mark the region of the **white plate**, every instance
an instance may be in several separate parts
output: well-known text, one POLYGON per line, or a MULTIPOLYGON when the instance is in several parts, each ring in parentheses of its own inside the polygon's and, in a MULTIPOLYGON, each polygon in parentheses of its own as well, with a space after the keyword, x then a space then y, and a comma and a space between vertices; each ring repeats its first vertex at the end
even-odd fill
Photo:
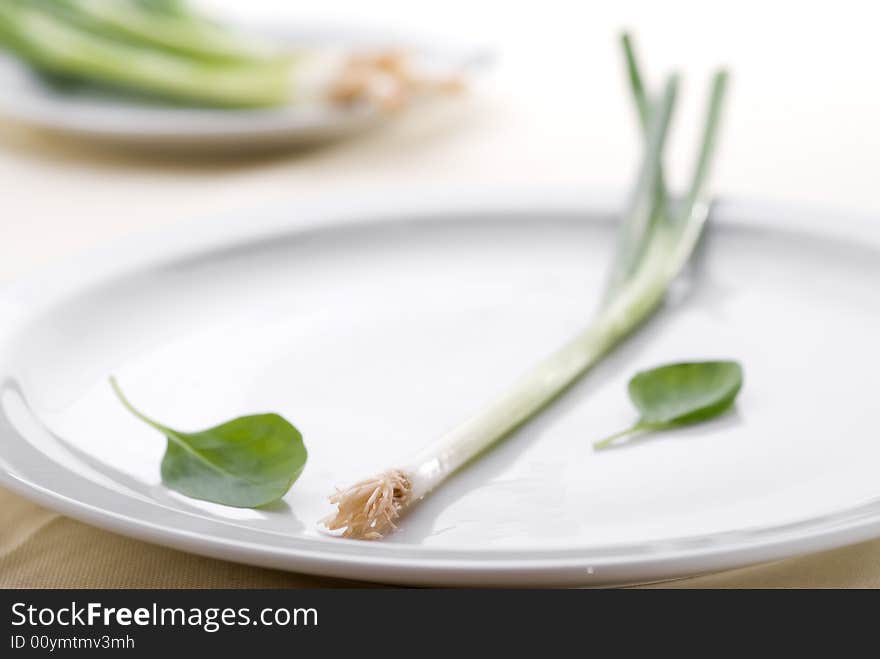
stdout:
MULTIPOLYGON (((93 92, 71 93, 58 91, 45 84, 24 65, 0 51, 0 115, 42 129, 84 139, 152 149, 258 149, 294 145, 308 145, 349 136, 381 124, 397 116, 369 103, 348 109, 314 104, 271 109, 246 109, 242 110, 190 108, 141 104, 125 101, 111 95, 97 96, 93 92)), ((294 47, 367 48, 399 47, 410 53, 423 67, 440 75, 464 74, 488 65, 490 57, 487 51, 464 45, 437 41, 429 38, 404 38, 396 34, 316 25, 294 29, 275 30, 283 41, 294 47)))
POLYGON ((409 584, 587 585, 659 580, 813 551, 880 536, 880 446, 876 431, 877 392, 880 388, 876 338, 880 333, 880 226, 829 215, 811 219, 790 209, 726 203, 718 206, 692 288, 547 412, 452 480, 404 520, 399 533, 379 544, 328 538, 315 529, 333 487, 373 473, 436 437, 587 322, 613 245, 610 206, 581 191, 539 190, 531 192, 442 190, 368 195, 352 193, 191 224, 94 253, 7 289, 0 297, 0 372, 3 378, 0 459, 3 484, 63 513, 123 534, 224 559, 326 575, 409 584), (308 466, 282 504, 270 510, 241 510, 185 499, 159 485, 162 437, 129 415, 113 397, 105 379, 113 372, 138 407, 171 426, 195 430, 244 413, 277 410, 302 429, 310 454, 308 466), (714 423, 659 435, 616 450, 594 454, 589 443, 633 421, 624 383, 636 369, 674 360, 735 357, 745 365, 746 381, 736 413, 714 423))

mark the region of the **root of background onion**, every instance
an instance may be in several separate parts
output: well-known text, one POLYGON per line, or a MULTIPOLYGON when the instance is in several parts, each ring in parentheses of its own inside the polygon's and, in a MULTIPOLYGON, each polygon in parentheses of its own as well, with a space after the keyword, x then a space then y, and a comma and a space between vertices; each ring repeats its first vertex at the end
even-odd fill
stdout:
POLYGON ((460 76, 432 77, 418 73, 412 66, 412 58, 402 51, 382 51, 376 53, 351 55, 346 58, 336 79, 330 83, 328 96, 332 102, 341 105, 350 105, 365 101, 371 101, 388 111, 398 110, 408 105, 415 97, 429 95, 448 95, 460 93, 464 88, 464 83, 460 76))

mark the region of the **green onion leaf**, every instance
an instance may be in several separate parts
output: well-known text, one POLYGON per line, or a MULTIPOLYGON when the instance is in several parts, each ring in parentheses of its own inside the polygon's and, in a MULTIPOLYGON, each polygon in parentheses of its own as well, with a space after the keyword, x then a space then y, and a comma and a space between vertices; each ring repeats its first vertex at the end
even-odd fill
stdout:
POLYGON ((613 297, 632 276, 642 261, 647 245, 653 235, 653 221, 657 216, 656 192, 658 185, 662 185, 662 155, 676 98, 678 83, 678 76, 670 76, 667 80, 664 91, 656 112, 652 113, 648 127, 644 158, 620 228, 619 243, 606 292, 606 302, 613 297))

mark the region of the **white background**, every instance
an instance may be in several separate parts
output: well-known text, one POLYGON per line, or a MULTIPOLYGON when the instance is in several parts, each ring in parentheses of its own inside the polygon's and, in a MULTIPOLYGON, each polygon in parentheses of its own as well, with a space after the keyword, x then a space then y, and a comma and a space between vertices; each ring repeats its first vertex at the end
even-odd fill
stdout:
POLYGON ((685 103, 690 112, 679 119, 680 133, 692 133, 692 119, 709 69, 723 63, 734 73, 735 85, 718 179, 719 188, 726 193, 832 203, 880 209, 873 185, 878 173, 880 138, 880 43, 877 38, 878 15, 873 2, 796 2, 766 1, 719 2, 619 0, 613 2, 550 0, 524 2, 489 0, 412 1, 408 0, 323 0, 315 4, 272 0, 201 0, 242 19, 332 21, 433 33, 492 46, 502 55, 499 76, 507 112, 498 118, 500 123, 517 113, 529 135, 518 135, 507 156, 524 169, 535 167, 534 158, 541 158, 540 168, 553 168, 552 159, 585 158, 582 172, 597 182, 619 182, 632 156, 632 135, 627 97, 623 93, 615 35, 624 27, 635 33, 645 64, 657 85, 671 68, 686 74, 685 103))
POLYGON ((442 2, 325 0, 314 4, 276 0, 200 0, 230 16, 253 22, 341 23, 425 34, 492 47, 499 55, 497 72, 479 83, 468 101, 454 113, 405 121, 393 129, 319 151, 257 159, 189 162, 172 159, 136 157, 63 143, 0 124, 0 221, 5 239, 0 242, 0 277, 7 278, 124 233, 191 217, 351 185, 461 182, 495 184, 575 183, 587 188, 626 188, 637 160, 637 134, 622 75, 617 35, 622 26, 633 31, 653 85, 659 85, 664 73, 676 67, 686 78, 670 154, 674 180, 680 181, 690 159, 709 70, 721 63, 733 73, 732 93, 715 180, 718 194, 833 206, 871 214, 880 213, 876 182, 880 166, 880 96, 877 68, 880 57, 876 12, 868 2, 698 2, 682 0, 602 2, 447 0, 442 2))

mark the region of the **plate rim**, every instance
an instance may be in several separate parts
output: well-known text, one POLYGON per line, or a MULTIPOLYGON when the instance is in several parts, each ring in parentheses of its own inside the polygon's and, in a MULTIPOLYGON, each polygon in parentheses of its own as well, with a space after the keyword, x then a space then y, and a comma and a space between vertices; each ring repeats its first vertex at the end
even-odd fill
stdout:
MULTIPOLYGON (((680 577, 832 548, 880 536, 880 495, 862 504, 788 524, 635 544, 641 551, 597 556, 594 549, 480 550, 448 550, 390 543, 379 545, 347 540, 339 544, 353 550, 328 552, 326 540, 313 550, 304 545, 320 542, 307 538, 294 538, 283 548, 146 521, 109 507, 101 508, 10 472, 6 443, 0 445, 0 484, 31 500, 90 524, 142 540, 221 559, 329 576, 396 583, 443 585, 607 585, 680 577)), ((103 279, 157 264, 248 242, 264 240, 282 231, 292 234, 310 227, 334 227, 344 223, 383 222, 403 216, 411 221, 467 213, 583 212, 593 216, 612 215, 620 197, 605 190, 591 193, 581 188, 432 186, 419 189, 377 189, 317 194, 308 199, 275 202, 248 213, 240 210, 135 234, 78 255, 0 288, 0 318, 9 317, 8 309, 24 306, 24 315, 38 316, 43 307, 103 279)), ((880 225, 852 213, 748 200, 726 200, 717 203, 716 223, 766 226, 767 217, 776 218, 775 227, 832 236, 880 249, 880 225)), ((20 324, 12 321, 0 327, 0 348, 18 333, 20 324)), ((104 487, 73 474, 72 482, 83 481, 94 487, 104 487)), ((173 510, 172 520, 187 512, 173 510)), ((209 526, 224 523, 206 518, 209 526)), ((252 530, 254 538, 264 531, 252 530)))

